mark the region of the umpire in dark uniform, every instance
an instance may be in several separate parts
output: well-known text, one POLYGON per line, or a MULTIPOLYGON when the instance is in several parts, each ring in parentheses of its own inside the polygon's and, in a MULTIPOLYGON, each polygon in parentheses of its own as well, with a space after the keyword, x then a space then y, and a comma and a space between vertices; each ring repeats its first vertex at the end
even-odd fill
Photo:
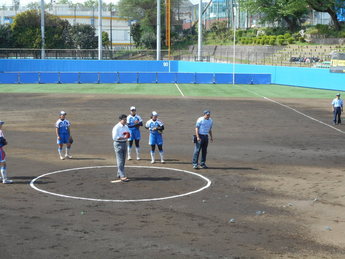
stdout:
POLYGON ((206 161, 207 151, 209 141, 209 137, 207 136, 211 136, 210 137, 211 142, 213 142, 213 138, 212 131, 213 121, 210 117, 211 112, 209 110, 205 110, 203 113, 204 115, 198 119, 196 123, 195 130, 194 142, 195 144, 193 157, 192 161, 194 170, 195 169, 199 169, 199 166, 198 161, 200 152, 200 150, 202 154, 201 157, 200 166, 205 169, 207 169, 206 161))

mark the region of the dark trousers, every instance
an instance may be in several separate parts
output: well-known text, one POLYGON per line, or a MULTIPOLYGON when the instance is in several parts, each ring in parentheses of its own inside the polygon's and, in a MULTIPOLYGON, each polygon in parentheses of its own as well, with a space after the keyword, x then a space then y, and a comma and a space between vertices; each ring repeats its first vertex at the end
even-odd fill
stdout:
POLYGON ((336 125, 337 123, 340 124, 341 122, 341 107, 334 107, 334 111, 333 114, 334 112, 334 117, 333 121, 336 125))
POLYGON ((193 159, 192 161, 193 165, 198 165, 198 161, 200 152, 200 150, 202 154, 201 157, 200 165, 205 165, 206 161, 207 152, 208 142, 208 135, 199 135, 200 137, 200 141, 196 141, 194 149, 193 159))

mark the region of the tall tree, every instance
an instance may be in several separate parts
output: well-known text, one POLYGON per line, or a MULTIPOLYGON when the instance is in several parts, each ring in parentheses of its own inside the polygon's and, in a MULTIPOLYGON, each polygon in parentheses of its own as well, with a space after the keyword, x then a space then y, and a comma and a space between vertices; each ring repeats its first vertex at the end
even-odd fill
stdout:
POLYGON ((318 12, 325 12, 329 14, 332 20, 334 26, 337 31, 341 30, 341 26, 337 16, 337 12, 342 8, 345 8, 345 1, 343 0, 306 0, 308 4, 309 4, 311 8, 318 12))
POLYGON ((82 49, 93 49, 97 48, 98 44, 98 39, 96 35, 95 34, 95 29, 93 26, 89 25, 82 24, 78 24, 71 27, 71 35, 74 47, 82 49))
POLYGON ((5 24, 4 25, 0 25, 0 48, 9 48, 14 47, 13 44, 13 39, 12 32, 10 26, 11 25, 5 24))
POLYGON ((304 18, 308 11, 307 4, 304 0, 242 0, 241 5, 247 9, 250 13, 255 14, 261 14, 261 22, 279 22, 282 20, 286 22, 290 31, 296 31, 301 23, 302 19, 304 18))
MULTIPOLYGON (((29 10, 19 14, 14 17, 14 21, 11 27, 16 47, 27 48, 41 48, 41 34, 40 11, 36 10, 29 10)), ((70 24, 65 20, 63 20, 56 16, 45 12, 45 48, 66 48, 71 42, 69 35, 69 30, 70 24)))

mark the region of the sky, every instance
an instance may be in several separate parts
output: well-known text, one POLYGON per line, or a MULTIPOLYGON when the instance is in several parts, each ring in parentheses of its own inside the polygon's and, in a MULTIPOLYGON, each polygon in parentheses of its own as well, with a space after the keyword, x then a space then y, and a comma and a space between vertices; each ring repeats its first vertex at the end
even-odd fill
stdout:
MULTIPOLYGON (((24 6, 30 3, 35 2, 40 2, 40 0, 20 0, 20 4, 23 6, 24 6)), ((0 0, 0 5, 12 5, 12 0, 0 0)), ((111 1, 114 5, 115 4, 120 0, 101 0, 105 3, 110 3, 111 1)), ((73 3, 80 3, 85 2, 85 0, 72 0, 73 3)), ((199 2, 199 0, 189 0, 194 4, 200 3, 199 2)), ((43 0, 47 3, 49 3, 51 1, 49 0, 43 0)), ((208 0, 203 0, 203 2, 206 2, 208 0)), ((160 0, 163 1, 165 0, 160 0)))

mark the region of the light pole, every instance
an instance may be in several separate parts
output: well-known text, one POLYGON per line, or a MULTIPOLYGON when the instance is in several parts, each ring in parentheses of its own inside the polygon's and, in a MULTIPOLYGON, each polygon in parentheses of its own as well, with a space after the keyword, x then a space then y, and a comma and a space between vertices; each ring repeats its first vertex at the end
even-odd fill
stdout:
POLYGON ((102 0, 99 0, 98 3, 98 18, 99 22, 98 31, 98 60, 102 60, 102 0))
POLYGON ((45 24, 44 13, 44 0, 41 0, 41 42, 42 40, 41 45, 41 59, 45 59, 45 26, 44 22, 45 24))
POLYGON ((156 43, 156 48, 157 54, 156 52, 157 61, 160 60, 161 60, 161 3, 160 5, 161 1, 159 0, 157 0, 157 25, 156 38, 157 36, 156 43))
POLYGON ((202 59, 201 55, 202 53, 202 21, 202 0, 199 0, 198 19, 199 17, 198 22, 198 61, 201 61, 202 59))

